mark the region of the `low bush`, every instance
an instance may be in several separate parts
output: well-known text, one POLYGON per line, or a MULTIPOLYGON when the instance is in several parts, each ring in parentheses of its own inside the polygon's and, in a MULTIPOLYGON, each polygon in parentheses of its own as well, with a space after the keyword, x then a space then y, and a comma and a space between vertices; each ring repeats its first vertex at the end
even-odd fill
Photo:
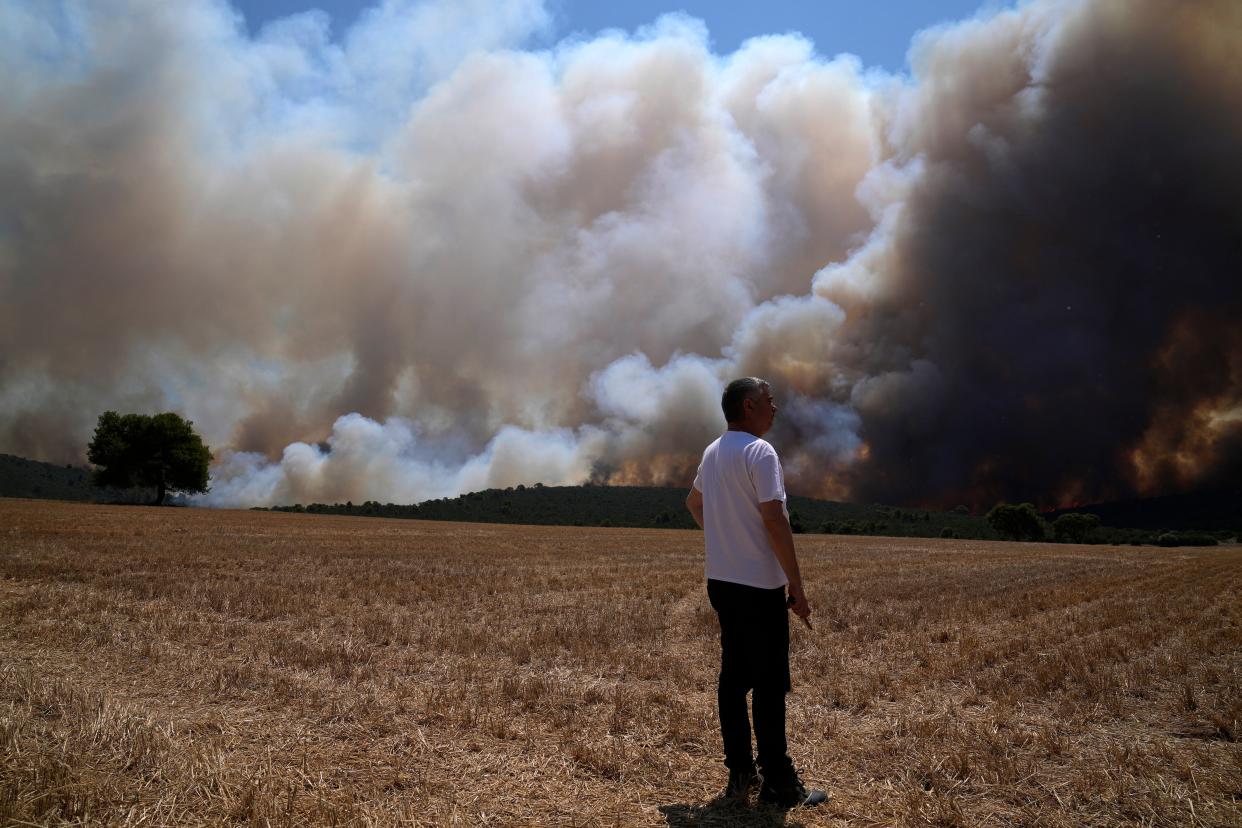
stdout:
POLYGON ((1217 539, 1211 535, 1204 533, 1170 533, 1161 534, 1157 539, 1157 544, 1162 547, 1201 546, 1214 546, 1218 544, 1217 539))

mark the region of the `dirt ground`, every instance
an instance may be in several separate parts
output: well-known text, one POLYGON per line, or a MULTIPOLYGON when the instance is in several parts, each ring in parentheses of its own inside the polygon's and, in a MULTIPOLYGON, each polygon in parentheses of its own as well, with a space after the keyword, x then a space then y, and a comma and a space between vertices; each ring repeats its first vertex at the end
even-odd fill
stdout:
POLYGON ((731 806, 715 799, 725 781, 715 714, 716 624, 703 587, 701 534, 686 531, 473 525, 273 513, 105 506, 0 499, 0 825, 466 825, 870 826, 875 825, 1242 826, 1242 548, 1167 549, 818 536, 797 537, 816 630, 792 626, 794 690, 789 703, 791 752, 808 782, 830 790, 832 801, 816 810, 731 806))

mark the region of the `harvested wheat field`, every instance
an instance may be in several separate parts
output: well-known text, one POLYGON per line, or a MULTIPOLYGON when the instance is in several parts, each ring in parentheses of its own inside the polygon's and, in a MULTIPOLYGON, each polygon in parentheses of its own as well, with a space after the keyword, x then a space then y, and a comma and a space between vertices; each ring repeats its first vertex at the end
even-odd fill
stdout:
POLYGON ((793 627, 794 692, 790 701, 791 749, 808 782, 830 789, 834 799, 818 810, 739 809, 713 800, 724 784, 715 714, 716 627, 701 580, 701 535, 684 531, 509 527, 284 514, 99 506, 0 499, 0 824, 511 825, 876 825, 1242 825, 1242 549, 1168 550, 820 536, 798 538, 817 628, 793 627))

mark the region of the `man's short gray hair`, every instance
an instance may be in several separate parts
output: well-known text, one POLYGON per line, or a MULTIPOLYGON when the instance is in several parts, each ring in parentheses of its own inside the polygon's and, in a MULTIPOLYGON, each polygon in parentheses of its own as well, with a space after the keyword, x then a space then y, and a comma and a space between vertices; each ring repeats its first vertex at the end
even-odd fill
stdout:
POLYGON ((758 395, 764 387, 771 387, 767 381, 757 377, 744 377, 732 381, 726 386, 721 399, 721 405, 726 421, 730 423, 737 422, 743 419, 744 413, 743 402, 747 399, 752 399, 758 395))

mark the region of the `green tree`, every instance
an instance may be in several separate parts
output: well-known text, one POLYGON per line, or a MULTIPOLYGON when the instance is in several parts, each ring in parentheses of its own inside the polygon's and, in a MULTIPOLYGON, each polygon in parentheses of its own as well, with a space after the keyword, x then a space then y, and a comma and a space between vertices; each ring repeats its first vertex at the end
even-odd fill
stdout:
POLYGON ((192 423, 170 411, 154 415, 124 414, 109 410, 100 416, 93 438, 88 447, 88 460, 95 465, 94 479, 95 485, 125 488, 138 486, 156 489, 155 505, 162 505, 169 490, 191 493, 208 491, 208 467, 213 455, 192 428, 192 423))
POLYGON ((1044 541, 1046 537, 1044 522, 1031 502, 1018 505, 1001 503, 991 509, 986 516, 986 520, 1001 537, 1016 540, 1044 541))
POLYGON ((1059 542, 1078 543, 1086 542, 1100 523, 1099 517, 1095 514, 1083 513, 1067 513, 1060 516, 1052 524, 1055 539, 1059 542))

